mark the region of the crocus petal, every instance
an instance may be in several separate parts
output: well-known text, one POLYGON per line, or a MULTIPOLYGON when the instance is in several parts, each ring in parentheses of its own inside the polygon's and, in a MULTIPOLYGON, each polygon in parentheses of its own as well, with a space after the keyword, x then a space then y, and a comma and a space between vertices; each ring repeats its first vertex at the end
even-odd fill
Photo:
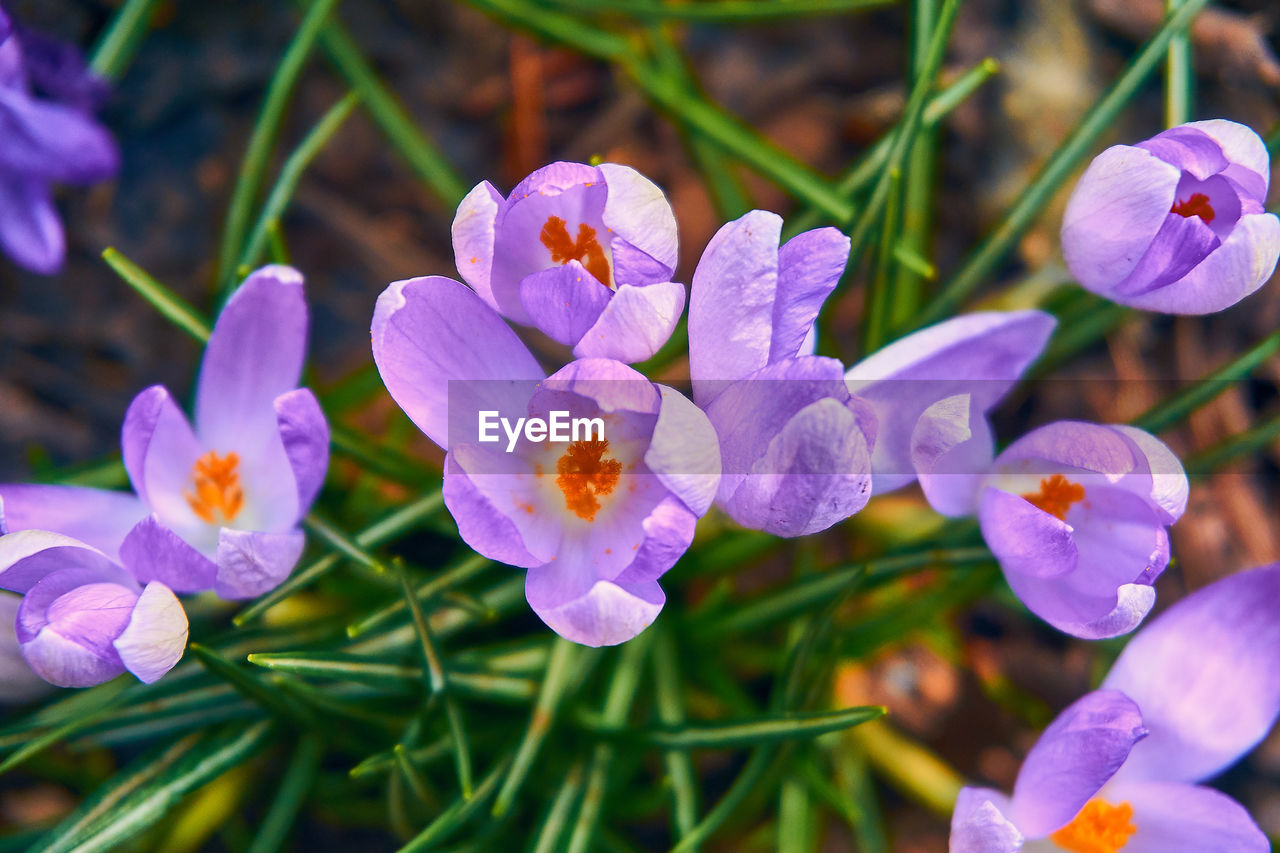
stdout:
POLYGON ((292 391, 277 398, 274 403, 280 435, 297 489, 297 509, 293 522, 307 512, 323 485, 328 466, 330 433, 327 421, 313 392, 306 388, 292 391))
POLYGON ((1212 138, 1221 148, 1229 164, 1222 173, 1240 184, 1256 199, 1265 201, 1269 184, 1270 158, 1263 141, 1257 133, 1245 125, 1221 118, 1187 123, 1186 127, 1197 129, 1212 138))
POLYGON ((1021 833, 1005 815, 1009 807, 1007 798, 998 791, 969 787, 961 788, 952 816, 949 846, 949 853, 1014 853, 1022 849, 1024 839, 1021 833))
POLYGON ((221 528, 216 558, 217 572, 214 589, 219 596, 225 599, 240 599, 253 597, 272 590, 286 579, 297 563, 305 546, 305 536, 300 530, 283 533, 262 533, 221 528))
POLYGON ((1207 314, 1227 308, 1254 292, 1270 278, 1280 256, 1280 219, 1269 212, 1243 215, 1228 238, 1184 277, 1168 285, 1148 292, 1125 297, 1123 303, 1146 310, 1174 314, 1207 314))
POLYGON ((644 456, 645 464, 671 492, 698 516, 705 515, 715 498, 721 473, 721 462, 719 441, 714 428, 703 411, 676 390, 666 386, 657 385, 662 397, 661 407, 650 445, 644 456))
POLYGON ((1071 535, 1072 529, 1066 522, 1040 510, 1023 498, 989 486, 981 497, 979 520, 984 539, 1008 575, 1015 574, 1029 578, 1044 579, 1066 575, 1077 567, 1078 553, 1071 535))
POLYGON ((213 588, 217 574, 217 565, 160 522, 153 514, 135 526, 125 539, 120 551, 123 565, 142 583, 157 581, 178 593, 195 593, 213 588))
POLYGON ((133 582, 131 576, 103 553, 77 540, 62 534, 41 530, 23 530, 0 537, 0 588, 24 594, 51 573, 72 569, 85 571, 91 579, 127 585, 133 582))
POLYGON ((0 44, 8 39, 12 32, 12 26, 11 19, 4 10, 0 7, 0 44))
POLYGON ((452 239, 456 265, 463 280, 486 302, 497 310, 498 306, 493 296, 490 284, 490 275, 494 257, 495 223, 499 208, 503 203, 502 195, 486 180, 473 188, 459 205, 452 226, 452 239))
MULTIPOLYGON (((537 380, 545 377, 532 355, 501 317, 472 291, 454 280, 432 276, 393 283, 379 298, 372 326, 373 355, 382 378, 393 398, 421 430, 439 446, 449 448, 449 380, 537 380)), ((479 394, 482 386, 498 384, 472 381, 465 385, 479 394)), ((503 406, 485 406, 502 411, 503 406)))
POLYGON ((302 274, 290 267, 275 265, 261 268, 250 275, 237 290, 220 313, 204 353, 197 390, 195 413, 196 432, 210 449, 246 451, 270 443, 278 430, 273 403, 277 397, 297 387, 305 358, 308 321, 302 274))
POLYGON ((81 184, 93 183, 111 177, 119 170, 119 154, 111 134, 90 115, 79 109, 30 97, 19 90, 0 88, 0 137, 5 140, 0 149, 0 169, 11 174, 22 174, 34 179, 81 184))
MULTIPOLYGON (((665 277, 670 276, 678 262, 678 241, 677 226, 673 211, 663 192, 654 183, 631 167, 610 163, 603 163, 598 167, 605 180, 608 191, 603 213, 604 224, 622 239, 666 267, 665 277)), ((645 283, 618 273, 619 283, 645 283)))
POLYGON ((776 214, 757 210, 723 226, 709 243, 694 273, 689 312, 690 368, 694 386, 694 399, 701 406, 707 406, 717 381, 738 379, 767 365, 772 345, 774 304, 777 292, 779 243, 782 221, 776 214))
POLYGON ((110 87, 107 81, 89 68, 80 49, 75 45, 30 29, 25 29, 16 37, 21 43, 24 69, 32 86, 50 99, 87 112, 96 111, 104 105, 110 94, 110 87))
POLYGON ((1222 244, 1212 228, 1197 216, 1185 217, 1176 213, 1168 213, 1159 231, 1130 275, 1103 294, 1122 304, 1179 280, 1193 269, 1222 244))
POLYGON ((640 287, 624 284, 613 294, 595 322, 581 337, 574 348, 574 355, 579 358, 598 357, 633 363, 651 358, 667 341, 674 330, 685 304, 685 287, 677 282, 660 282, 640 287))
POLYGON ((631 563, 620 573, 612 579, 614 583, 628 589, 658 579, 669 570, 688 549, 693 540, 697 518, 683 502, 673 495, 667 495, 649 513, 642 523, 644 538, 631 563))
POLYGON ((652 581, 623 585, 610 581, 597 579, 585 572, 568 572, 554 562, 532 568, 526 576, 526 597, 532 609, 557 634, 574 642, 593 647, 616 645, 634 638, 654 621, 665 603, 665 596, 658 584, 652 581))
POLYGON ((122 492, 80 487, 48 485, 0 485, 0 532, 39 529, 64 534, 97 549, 113 559, 117 558, 121 542, 136 523, 148 513, 142 503, 135 495, 122 492))
POLYGON ((798 355, 805 338, 811 330, 820 308, 837 284, 846 267, 850 248, 850 239, 836 228, 820 228, 801 233, 781 246, 778 254, 777 291, 772 320, 773 328, 769 356, 770 362, 798 355))
POLYGON ((1220 145, 1210 136, 1197 128, 1181 125, 1164 131, 1149 139, 1139 143, 1135 146, 1148 151, 1168 163, 1200 180, 1204 180, 1224 170, 1229 164, 1220 145))
POLYGON ((1141 148, 1119 145, 1106 149, 1093 160, 1078 182, 1065 211, 1061 235, 1062 250, 1068 267, 1084 288, 1104 294, 1132 272, 1162 226, 1174 203, 1180 170, 1141 148))
POLYGON ((741 525, 792 538, 821 531, 861 510, 871 495, 870 450, 855 414, 839 400, 828 397, 813 402, 794 415, 768 445, 765 453, 745 477, 737 478, 732 493, 721 492, 726 511, 741 525))
POLYGON ((917 474, 909 441, 923 412, 939 400, 961 394, 971 397, 971 429, 976 435, 988 412, 998 404, 1045 347, 1056 325, 1056 319, 1044 312, 1034 310, 1014 312, 982 312, 964 315, 926 328, 893 342, 850 368, 845 374, 849 389, 872 405, 881 426, 873 454, 874 490, 878 495, 908 484, 917 474))
POLYGON ((1125 692, 1141 706, 1151 732, 1150 742, 1136 749, 1120 775, 1123 779, 1193 782, 1208 778, 1238 760, 1266 735, 1280 713, 1280 671, 1274 663, 1280 658, 1280 621, 1276 617, 1276 602, 1280 600, 1280 563, 1231 575, 1193 593, 1164 612, 1130 641, 1103 683, 1105 687, 1125 692))
POLYGON ((42 181, 19 174, 0 174, 0 248, 21 266, 36 273, 51 275, 61 268, 65 254, 65 236, 47 185, 42 181))
POLYGON ((1207 851, 1229 851, 1233 853, 1268 853, 1272 848, 1266 837, 1243 807, 1225 794, 1209 788, 1172 782, 1139 782, 1135 783, 1114 783, 1105 790, 1104 797, 1111 804, 1128 803, 1134 811, 1129 824, 1136 830, 1128 839, 1123 849, 1124 853, 1203 853, 1207 851))
MULTIPOLYGON (((443 489, 445 504, 457 524, 460 537, 475 551, 493 560, 522 568, 530 568, 546 561, 542 558, 531 554, 525 544, 519 530, 509 516, 499 510, 487 492, 478 487, 471 477, 459 468, 452 452, 446 462, 443 489)), ((481 474, 476 477, 503 478, 507 484, 512 480, 501 474, 481 474)))
POLYGON ((1126 425, 1112 425, 1112 429, 1117 430, 1133 442, 1136 454, 1144 460, 1151 477, 1150 499, 1158 509, 1165 524, 1173 524, 1180 518, 1185 510, 1189 494, 1189 482, 1181 462, 1168 446, 1146 431, 1126 425))
POLYGON ((186 646, 188 635, 188 621, 183 607, 172 591, 160 583, 149 583, 138 598, 127 626, 115 641, 114 646, 124 666, 144 683, 153 683, 173 668, 181 658, 186 646))
POLYGON ((18 634, 24 657, 33 670, 50 683, 63 687, 88 687, 109 680, 125 670, 113 643, 125 627, 138 600, 138 593, 124 586, 108 582, 82 583, 80 573, 73 570, 50 574, 28 592, 19 610, 18 634))
MULTIPOLYGON (((911 460, 926 498, 935 511, 951 517, 962 517, 976 513, 983 480, 994 457, 994 440, 986 417, 972 415, 972 395, 962 394, 940 400, 922 413, 911 435, 911 460)), ((873 493, 877 484, 873 478, 873 493)))
POLYGON ((1015 824, 1029 838, 1043 837, 1067 824, 1116 772, 1126 759, 1134 745, 1146 734, 1138 704, 1116 690, 1099 690, 1087 694, 1060 713, 1043 733, 1024 761, 1016 782, 1011 802, 1011 815, 1015 824))
POLYGON ((135 397, 126 413, 122 433, 122 447, 126 471, 137 494, 166 525, 184 535, 195 536, 207 526, 197 518, 185 495, 192 485, 192 470, 205 450, 196 438, 186 417, 166 389, 161 386, 152 386, 135 397))
POLYGON ((569 346, 576 344, 598 319, 612 296, 610 289, 599 282, 577 261, 573 260, 526 276, 520 283, 519 290, 521 303, 532 324, 557 342, 569 346))

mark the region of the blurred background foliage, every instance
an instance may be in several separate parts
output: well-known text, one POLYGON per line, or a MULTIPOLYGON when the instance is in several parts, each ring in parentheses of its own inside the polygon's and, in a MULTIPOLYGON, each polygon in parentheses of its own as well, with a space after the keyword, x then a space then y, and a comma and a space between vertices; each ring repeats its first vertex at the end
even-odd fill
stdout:
MULTIPOLYGON (((825 535, 790 542, 739 530, 713 513, 665 585, 670 602, 654 628, 620 649, 589 650, 558 641, 525 607, 521 574, 473 555, 459 540, 439 497, 439 456, 382 391, 366 343, 374 297, 392 279, 453 272, 448 223, 463 192, 486 177, 503 189, 548 160, 601 158, 635 166, 667 189, 680 221, 683 281, 719 222, 758 206, 785 213, 791 230, 835 223, 853 236, 855 261, 822 320, 822 350, 848 361, 910 329, 969 307, 1046 307, 1061 319, 1048 355, 996 420, 1001 437, 1062 416, 1144 424, 1180 451, 1194 477, 1190 510, 1172 532, 1176 562, 1160 583, 1161 606, 1221 575, 1280 557, 1276 526, 1280 296, 1271 288, 1212 318, 1151 317, 1111 306, 1071 285, 1056 246, 1064 189, 1092 153, 1188 118, 1231 117, 1278 141, 1280 73, 1267 0, 1074 0, 547 0, 235 2, 35 0, 7 4, 23 21, 93 48, 94 65, 118 85, 106 119, 121 139, 125 170, 115 183, 65 195, 70 263, 55 280, 0 267, 0 477, 123 486, 115 444, 127 400, 148 383, 189 391, 208 320, 246 266, 286 258, 305 272, 314 315, 310 377, 336 427, 334 460, 304 562, 282 589, 244 607, 192 599, 192 646, 183 665, 155 686, 120 681, 7 712, 0 722, 0 850, 501 850, 942 851, 953 797, 965 779, 1009 789, 1023 754, 1052 713, 1091 687, 1121 644, 1065 639, 1026 613, 1004 586, 972 523, 942 523, 913 491, 887 496, 825 535)), ((1280 835, 1280 740, 1273 738, 1222 781, 1271 835, 1280 835)), ((679 382, 687 373, 678 340, 648 366, 653 377, 679 382)))

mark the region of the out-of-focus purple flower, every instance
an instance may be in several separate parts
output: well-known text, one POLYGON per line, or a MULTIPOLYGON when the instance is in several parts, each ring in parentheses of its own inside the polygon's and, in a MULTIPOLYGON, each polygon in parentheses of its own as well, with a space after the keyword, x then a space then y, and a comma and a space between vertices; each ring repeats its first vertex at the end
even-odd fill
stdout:
POLYGON ((305 358, 308 318, 301 274, 289 267, 267 266, 251 274, 222 310, 205 350, 197 390, 194 429, 165 387, 153 386, 138 394, 127 412, 122 432, 123 460, 133 486, 150 513, 124 538, 120 555, 142 582, 157 580, 182 593, 212 589, 226 599, 248 598, 266 592, 285 580, 301 555, 306 538, 298 526, 323 484, 329 457, 329 427, 312 391, 297 387, 305 358))
MULTIPOLYGON (((50 690, 48 684, 34 673, 23 658, 17 637, 15 625, 21 600, 19 596, 0 593, 0 705, 24 703, 50 690)), ((0 32, 4 22, 0 18, 0 32)))
POLYGON ((529 175, 504 199, 488 181, 477 185, 460 204, 453 225, 454 256, 461 276, 489 305, 511 321, 536 327, 555 340, 572 348, 575 357, 600 357, 635 363, 651 357, 668 339, 685 305, 685 286, 671 281, 678 260, 676 223, 668 201, 656 185, 630 167, 608 163, 597 166, 557 161, 529 175))
POLYGON ((952 819, 950 853, 1012 853, 1025 848, 1116 853, 1201 853, 1207 851, 1266 853, 1271 845, 1242 806, 1222 793, 1197 784, 1231 765, 1263 739, 1280 713, 1280 672, 1274 664, 1280 654, 1280 563, 1232 575, 1186 597, 1139 632, 1127 646, 1101 687, 1063 711, 1028 753, 1010 798, 994 790, 967 788, 961 792, 952 819))
POLYGON ((443 496, 465 542, 489 558, 527 569, 526 596, 533 610, 561 636, 589 646, 614 645, 634 637, 655 619, 666 599, 657 581, 689 547, 697 518, 709 509, 719 476, 720 458, 715 433, 702 411, 676 391, 653 383, 619 361, 596 358, 575 360, 549 378, 502 318, 473 292, 451 278, 428 277, 393 283, 379 298, 372 326, 373 354, 382 378, 394 399, 427 436, 447 451, 443 496), (604 433, 582 433, 565 442, 532 438, 527 430, 510 440, 498 429, 498 440, 485 444, 477 422, 482 410, 515 422, 525 417, 549 419, 556 410, 571 418, 601 418, 604 433))
POLYGON ((961 316, 918 331, 890 344, 851 367, 845 375, 850 391, 870 403, 879 421, 877 441, 872 455, 873 493, 883 494, 906 485, 919 476, 932 506, 948 515, 966 515, 976 510, 977 481, 987 473, 994 449, 988 413, 994 409, 1043 350, 1057 323, 1054 317, 1042 311, 1030 310, 1014 312, 984 312, 961 316), (943 454, 930 434, 944 419, 954 435, 943 454))
POLYGON ((817 313, 844 270, 849 250, 849 239, 832 227, 803 232, 780 247, 781 219, 774 213, 756 210, 722 227, 707 246, 695 273, 690 303, 689 330, 690 369, 695 401, 706 411, 720 439, 724 467, 716 502, 739 524, 783 536, 800 536, 823 530, 857 512, 867 503, 871 488, 871 452, 876 436, 876 419, 869 405, 849 393, 839 361, 812 355, 812 328, 817 313))
POLYGON ((91 184, 112 177, 119 169, 119 156, 113 137, 92 115, 105 97, 106 85, 88 69, 76 49, 14 25, 0 9, 0 246, 21 266, 46 275, 58 271, 66 254, 64 233, 51 197, 51 183, 91 184))
POLYGON ((1246 297, 1269 279, 1280 256, 1280 219, 1264 211, 1269 180, 1269 158, 1264 144, 1254 131, 1238 123, 1220 119, 1182 124, 1134 146, 1116 145, 1102 152, 1081 176, 1066 209, 1061 236, 1065 261, 1082 286, 1118 303, 1173 314, 1204 314, 1221 310, 1246 297))
POLYGON ((1169 448, 1149 434, 1132 427, 1061 421, 1040 427, 1013 443, 996 459, 980 490, 978 517, 986 543, 997 558, 1012 589, 1031 611, 1063 632, 1092 640, 1127 633, 1141 622, 1155 601, 1154 581, 1169 563, 1169 541, 1166 528, 1180 517, 1186 506, 1188 483, 1181 465, 1169 448))
POLYGON ((188 635, 187 617, 178 599, 166 585, 155 580, 141 585, 135 575, 103 552, 69 536, 42 530, 25 530, 0 535, 0 587, 24 595, 16 613, 16 636, 23 657, 35 674, 60 687, 85 687, 102 683, 128 671, 148 684, 160 678, 181 659, 188 635))

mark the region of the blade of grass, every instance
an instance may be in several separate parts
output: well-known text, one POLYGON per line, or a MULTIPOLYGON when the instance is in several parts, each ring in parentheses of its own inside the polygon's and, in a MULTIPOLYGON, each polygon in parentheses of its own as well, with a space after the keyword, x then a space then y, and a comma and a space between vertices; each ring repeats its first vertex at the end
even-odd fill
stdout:
POLYGON ((189 304, 170 289, 155 279, 113 247, 108 247, 101 256, 117 274, 161 314, 200 343, 207 343, 212 327, 189 304))
POLYGON ((734 722, 688 724, 680 727, 654 727, 643 729, 599 729, 598 734, 608 737, 655 745, 664 749, 721 749, 754 746, 768 742, 811 739, 826 733, 856 726, 883 716, 888 710, 878 706, 848 708, 836 711, 792 712, 777 714, 763 714, 754 719, 734 722))
MULTIPOLYGON (((439 574, 414 589, 414 598, 423 603, 455 586, 460 585, 483 573, 496 564, 479 554, 469 553, 454 565, 444 569, 439 574)), ((405 599, 399 599, 347 627, 348 635, 353 638, 361 636, 404 613, 408 607, 405 599)))
POLYGON ((563 849, 560 845, 560 838, 568 822, 569 815, 582 787, 584 775, 584 763, 580 761, 572 766, 554 799, 540 830, 533 848, 533 853, 556 853, 563 849))
MULTIPOLYGON (((1190 121, 1193 110, 1194 76, 1191 39, 1187 32, 1179 32, 1170 39, 1166 57, 1164 103, 1166 127, 1173 127, 1190 121)), ((1165 0, 1166 14, 1174 14, 1184 0, 1165 0)))
POLYGON ((401 849, 400 853, 416 853, 430 849, 446 839, 472 818, 476 816, 496 790, 498 783, 507 767, 509 760, 505 760, 500 763, 479 783, 472 798, 460 798, 451 805, 420 833, 401 849))
POLYGON ((38 753, 105 718, 123 704, 129 695, 124 692, 128 683, 122 679, 117 679, 109 683, 113 686, 109 692, 99 691, 98 704, 94 706, 27 742, 0 763, 0 774, 7 772, 38 753))
POLYGON ((217 281, 221 293, 227 297, 237 285, 238 260, 241 256, 246 229, 286 110, 291 101, 295 86, 327 18, 337 0, 316 0, 307 10, 299 27, 286 49, 267 86, 261 109, 252 131, 231 197, 219 251, 217 281))
MULTIPOLYGON (((681 689, 680 675, 674 640, 668 627, 660 625, 654 644, 653 656, 655 683, 655 699, 659 720, 663 725, 678 729, 686 722, 681 689)), ((686 750, 667 750, 663 756, 673 795, 673 819, 676 840, 680 840, 690 833, 697 821, 698 803, 697 779, 692 760, 686 750)))
POLYGON ((1198 451, 1183 460, 1184 467, 1188 474, 1194 476, 1208 474, 1229 463, 1241 458, 1261 453, 1280 440, 1280 411, 1276 411, 1246 431, 1229 437, 1208 448, 1198 451))
POLYGON ((90 54, 89 66, 92 71, 109 80, 116 80, 124 74, 147 32, 158 0, 126 0, 113 17, 105 32, 101 36, 90 54))
POLYGON ((322 755, 321 743, 317 736, 308 734, 301 737, 279 786, 274 800, 256 834, 248 853, 273 853, 282 849, 320 766, 322 755))
POLYGON ((780 853, 811 853, 814 849, 814 810, 804 783, 798 777, 788 777, 783 780, 779 796, 776 850, 780 853))
POLYGON ((721 23, 744 23, 765 22, 803 16, 836 15, 894 4, 895 0, 715 0, 711 2, 679 3, 656 2, 652 0, 551 0, 555 5, 572 11, 596 15, 603 14, 615 14, 642 20, 676 20, 721 23))
POLYGON ((940 292, 912 322, 913 327, 929 325, 943 319, 967 299, 981 282, 989 277, 1018 239, 1033 222, 1060 187, 1160 63, 1173 36, 1186 30, 1208 0, 1186 0, 1172 15, 1167 16, 1159 29, 1139 52, 1103 97, 1088 111, 1065 141, 1058 147, 989 235, 967 259, 940 292))
POLYGON ((273 228, 278 229, 280 221, 303 175, 312 161, 334 136, 359 102, 359 93, 351 92, 330 108, 286 160, 274 185, 271 190, 240 254, 237 270, 244 271, 257 265, 270 240, 273 228))

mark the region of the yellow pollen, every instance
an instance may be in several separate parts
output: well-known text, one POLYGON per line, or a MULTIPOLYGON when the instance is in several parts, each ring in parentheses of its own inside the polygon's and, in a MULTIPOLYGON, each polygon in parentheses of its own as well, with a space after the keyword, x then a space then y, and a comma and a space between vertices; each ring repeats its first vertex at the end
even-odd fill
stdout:
POLYGON ((221 456, 215 451, 208 451, 195 463, 191 475, 194 491, 185 491, 184 495, 193 511, 206 523, 216 523, 220 519, 223 524, 234 520, 243 507, 244 497, 238 473, 239 457, 234 451, 221 456))
POLYGON ((1054 474, 1050 478, 1041 480, 1039 492, 1020 495, 1021 497, 1039 509, 1064 521, 1070 507, 1085 498, 1085 488, 1080 484, 1071 482, 1061 474, 1054 474))
POLYGON ((556 216, 550 216, 544 225, 540 234, 541 243, 550 251, 553 263, 564 264, 574 260, 579 261, 590 274, 607 287, 611 286, 610 264, 596 236, 596 230, 585 224, 579 224, 576 240, 570 237, 565 220, 556 216))
POLYGON ((1133 808, 1127 801, 1114 806, 1102 799, 1096 798, 1089 801, 1069 824, 1050 835, 1050 839, 1059 847, 1071 853, 1116 853, 1126 846, 1129 839, 1138 829, 1132 824, 1133 808))
POLYGON ((601 507, 599 498, 612 494, 619 480, 623 464, 607 455, 609 444, 606 439, 587 441, 580 441, 572 443, 558 461, 556 484, 565 497, 566 507, 580 518, 591 523, 601 507))

